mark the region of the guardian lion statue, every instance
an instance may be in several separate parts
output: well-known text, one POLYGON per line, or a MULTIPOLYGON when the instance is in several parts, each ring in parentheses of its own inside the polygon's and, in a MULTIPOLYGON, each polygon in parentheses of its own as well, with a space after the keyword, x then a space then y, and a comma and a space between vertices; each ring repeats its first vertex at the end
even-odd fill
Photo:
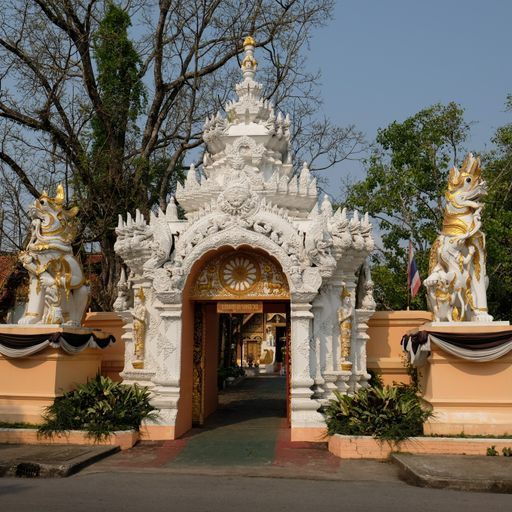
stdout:
POLYGON ((73 254, 72 243, 76 236, 76 223, 77 207, 66 209, 64 205, 65 200, 63 187, 59 184, 55 197, 50 198, 45 191, 28 210, 31 220, 31 237, 26 249, 20 253, 19 258, 22 264, 29 271, 29 297, 23 317, 19 320, 18 324, 61 324, 69 326, 80 326, 88 304, 89 296, 89 288, 79 261, 73 254))
POLYGON ((427 289, 428 302, 436 321, 460 321, 491 322, 494 318, 488 314, 486 291, 488 283, 486 268, 485 236, 481 229, 481 214, 483 206, 482 199, 487 193, 486 183, 481 176, 480 160, 470 153, 464 161, 460 170, 454 166, 449 173, 448 185, 442 230, 433 245, 430 253, 429 276, 424 283, 427 289))

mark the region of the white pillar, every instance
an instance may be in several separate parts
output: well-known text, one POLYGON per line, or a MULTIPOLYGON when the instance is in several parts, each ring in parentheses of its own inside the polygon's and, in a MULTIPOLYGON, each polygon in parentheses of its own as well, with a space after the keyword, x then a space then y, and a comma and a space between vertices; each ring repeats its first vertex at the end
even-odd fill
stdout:
POLYGON ((313 314, 311 310, 311 304, 306 302, 298 303, 292 301, 291 307, 291 428, 324 427, 325 423, 323 417, 317 410, 320 406, 319 402, 312 398, 313 392, 311 388, 314 383, 311 373, 310 360, 311 353, 314 352, 314 341, 312 329, 313 314))
POLYGON ((370 377, 367 370, 367 365, 366 346, 369 336, 367 332, 369 327, 368 322, 374 312, 373 310, 356 309, 355 313, 356 329, 355 329, 353 358, 354 366, 353 371, 357 378, 358 387, 364 387, 368 386, 368 381, 370 377))
POLYGON ((156 374, 153 379, 154 383, 152 405, 159 409, 159 417, 157 423, 162 423, 166 425, 175 425, 178 408, 178 402, 180 395, 181 351, 182 316, 182 302, 178 303, 156 305, 156 309, 160 310, 161 319, 156 340, 156 347, 153 347, 156 358, 156 374))

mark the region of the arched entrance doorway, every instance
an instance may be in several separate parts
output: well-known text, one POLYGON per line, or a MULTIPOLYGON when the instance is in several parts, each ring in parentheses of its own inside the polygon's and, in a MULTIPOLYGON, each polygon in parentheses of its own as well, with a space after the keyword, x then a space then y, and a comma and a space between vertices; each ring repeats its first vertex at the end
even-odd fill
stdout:
POLYGON ((183 331, 182 375, 184 383, 189 382, 189 393, 184 393, 181 410, 182 420, 193 425, 201 425, 217 408, 219 386, 229 369, 237 366, 252 367, 264 372, 286 374, 287 414, 289 418, 290 312, 290 292, 287 278, 277 260, 263 251, 243 246, 235 250, 231 246, 209 252, 195 264, 184 288, 183 306, 190 313, 184 316, 183 331))

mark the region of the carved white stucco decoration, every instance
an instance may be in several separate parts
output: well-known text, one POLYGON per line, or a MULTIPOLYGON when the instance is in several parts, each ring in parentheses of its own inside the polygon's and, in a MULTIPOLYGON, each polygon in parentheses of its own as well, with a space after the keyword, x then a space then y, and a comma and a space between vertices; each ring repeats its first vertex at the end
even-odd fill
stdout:
MULTIPOLYGON (((317 427, 323 425, 323 418, 317 411, 336 391, 349 392, 367 384, 366 358, 367 322, 375 307, 372 295, 373 286, 368 271, 358 273, 365 282, 360 285, 364 296, 356 302, 357 272, 374 246, 368 214, 361 218, 357 212, 349 216, 346 210, 334 210, 327 195, 319 201, 316 181, 305 163, 298 174, 294 174, 290 146, 290 117, 275 113, 271 103, 260 97, 261 85, 254 80, 256 65, 253 55, 254 43, 249 37, 245 43, 245 57, 242 64, 243 81, 236 86, 237 100, 226 104, 226 118, 219 114, 206 120, 204 130, 206 149, 201 182, 192 165, 184 185, 178 185, 176 199, 185 211, 186 220, 178 220, 174 197, 165 210, 150 215, 149 224, 140 212, 118 221, 116 250, 129 269, 129 277, 122 275, 118 305, 127 319, 125 380, 153 386, 154 403, 161 411, 160 424, 174 425, 180 393, 182 299, 186 281, 195 264, 209 252, 228 247, 250 254, 251 248, 270 255, 281 266, 274 271, 287 280, 286 292, 291 304, 291 395, 292 427, 317 427), (133 343, 130 339, 133 297, 138 288, 144 288, 145 303, 148 310, 145 343, 144 369, 133 368, 133 343), (351 337, 351 371, 341 371, 338 313, 342 289, 351 305, 351 337)), ((209 286, 207 276, 199 272, 199 282, 209 286)))
POLYGON ((486 268, 485 236, 481 230, 481 214, 483 206, 482 199, 486 193, 486 184, 481 175, 480 160, 470 153, 466 158, 460 170, 455 166, 450 170, 442 230, 431 249, 429 275, 424 283, 427 289, 429 305, 434 314, 434 321, 459 321, 491 322, 494 318, 488 314, 486 291, 488 283, 486 268))
POLYGON ((66 209, 63 185, 58 185, 55 197, 51 197, 45 192, 30 207, 29 212, 31 219, 31 237, 26 249, 20 253, 19 259, 29 274, 29 296, 23 317, 19 320, 18 324, 62 324, 68 326, 80 326, 88 303, 89 289, 80 262, 73 254, 72 245, 76 235, 76 223, 77 207, 66 209))

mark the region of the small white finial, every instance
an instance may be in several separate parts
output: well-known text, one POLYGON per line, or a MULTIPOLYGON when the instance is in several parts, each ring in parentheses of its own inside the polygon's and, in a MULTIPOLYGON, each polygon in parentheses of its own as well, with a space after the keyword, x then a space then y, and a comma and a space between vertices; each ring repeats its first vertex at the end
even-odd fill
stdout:
POLYGON ((322 203, 321 207, 321 211, 327 216, 330 217, 333 215, 333 211, 331 202, 329 196, 325 193, 322 203))
POLYGON ((167 206, 166 213, 166 219, 174 221, 174 220, 178 220, 177 207, 175 201, 174 196, 171 196, 170 200, 167 206))

